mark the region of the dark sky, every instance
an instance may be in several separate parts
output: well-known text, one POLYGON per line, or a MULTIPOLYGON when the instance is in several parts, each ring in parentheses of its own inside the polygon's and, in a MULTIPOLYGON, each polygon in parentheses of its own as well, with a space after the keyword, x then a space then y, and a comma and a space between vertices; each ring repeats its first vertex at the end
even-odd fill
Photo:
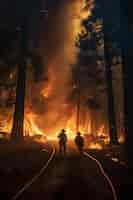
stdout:
POLYGON ((35 29, 35 25, 37 30, 37 24, 39 24, 39 20, 40 6, 41 0, 1 0, 0 3, 0 55, 5 54, 4 52, 12 46, 14 40, 16 40, 17 36, 17 29, 18 25, 23 24, 28 21, 29 18, 30 20, 30 24, 32 24, 34 31, 35 29))
POLYGON ((61 0, 47 0, 47 7, 49 8, 50 7, 54 7, 57 3, 57 2, 61 0))

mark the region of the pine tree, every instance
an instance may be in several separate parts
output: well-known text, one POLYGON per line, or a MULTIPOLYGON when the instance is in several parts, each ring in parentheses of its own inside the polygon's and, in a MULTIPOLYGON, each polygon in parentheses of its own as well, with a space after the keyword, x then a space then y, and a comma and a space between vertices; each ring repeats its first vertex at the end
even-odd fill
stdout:
POLYGON ((103 22, 102 27, 102 32, 103 32, 102 36, 104 51, 105 70, 107 92, 108 114, 109 133, 110 137, 110 143, 113 144, 118 144, 117 132, 116 119, 115 109, 114 102, 113 82, 112 77, 112 54, 113 50, 112 45, 111 30, 112 32, 111 25, 109 28, 109 21, 107 21, 108 17, 108 14, 105 9, 107 4, 105 3, 108 3, 103 0, 103 1, 99 1, 100 9, 98 8, 96 11, 96 15, 101 18, 103 22))
MULTIPOLYGON (((36 18, 37 20, 40 13, 40 0, 38 2, 37 0, 31 1, 25 1, 25 0, 20 2, 16 2, 16 5, 15 5, 17 9, 16 11, 18 19, 18 22, 17 22, 20 26, 19 25, 20 33, 20 48, 18 66, 17 80, 16 99, 14 115, 12 131, 11 135, 11 139, 13 140, 22 141, 24 136, 24 113, 25 95, 25 91, 26 71, 26 62, 28 50, 28 46, 29 40, 28 42, 30 23, 30 19, 35 20, 36 18)), ((36 23, 39 23, 39 21, 36 21, 36 23)), ((36 27, 32 27, 33 29, 36 27)))
POLYGON ((132 91, 133 79, 133 66, 132 68, 133 62, 133 36, 132 38, 133 32, 132 26, 133 22, 132 2, 133 1, 127 0, 128 1, 120 0, 121 6, 121 14, 120 12, 121 17, 121 21, 119 33, 119 41, 121 45, 123 56, 123 71, 124 91, 124 115, 125 113, 124 120, 125 131, 126 141, 126 147, 127 153, 129 160, 133 160, 133 146, 132 148, 133 142, 133 123, 132 119, 133 109, 133 95, 132 91))
POLYGON ((28 40, 27 42, 28 35, 27 28, 28 27, 24 26, 19 30, 21 31, 20 34, 20 54, 17 73, 17 80, 16 97, 15 108, 14 115, 12 131, 11 135, 11 139, 14 140, 21 141, 23 140, 24 132, 24 110, 25 90, 26 72, 26 56, 27 48, 28 40))

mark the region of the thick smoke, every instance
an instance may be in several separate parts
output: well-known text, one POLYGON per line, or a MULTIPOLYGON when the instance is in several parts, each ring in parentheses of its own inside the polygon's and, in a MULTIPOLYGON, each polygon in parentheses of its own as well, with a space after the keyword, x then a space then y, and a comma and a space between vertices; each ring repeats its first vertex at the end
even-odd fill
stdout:
POLYGON ((87 1, 83 0, 61 0, 57 1, 56 5, 48 10, 48 16, 43 25, 42 30, 42 35, 40 44, 41 46, 41 54, 43 58, 44 72, 44 76, 47 76, 47 80, 41 82, 35 85, 35 95, 30 87, 28 90, 28 96, 33 98, 29 98, 31 102, 30 103, 34 110, 36 110, 37 115, 35 121, 43 131, 44 129, 44 133, 52 135, 56 133, 61 128, 66 128, 68 120, 70 119, 74 108, 73 107, 72 103, 68 102, 72 89, 72 67, 75 63, 76 65, 78 49, 76 48, 75 44, 78 39, 78 34, 84 31, 83 27, 81 25, 82 20, 87 17, 91 15, 91 10, 93 6, 93 1, 91 0, 87 1), (31 90, 33 93, 29 94, 31 90), (47 73, 45 72, 47 68, 47 73))

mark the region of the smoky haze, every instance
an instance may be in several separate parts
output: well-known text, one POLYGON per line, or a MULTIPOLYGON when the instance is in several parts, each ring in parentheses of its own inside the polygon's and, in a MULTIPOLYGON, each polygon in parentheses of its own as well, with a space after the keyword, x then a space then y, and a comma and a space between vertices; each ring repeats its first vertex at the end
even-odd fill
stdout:
MULTIPOLYGON (((41 53, 43 60, 44 72, 43 76, 47 76, 47 80, 43 81, 39 83, 30 83, 27 90, 27 97, 28 107, 30 103, 33 112, 35 111, 34 119, 38 125, 40 129, 44 131, 44 133, 52 135, 59 131, 60 128, 66 128, 68 121, 72 117, 74 109, 72 102, 68 102, 68 98, 69 98, 72 91, 72 65, 76 64, 77 58, 78 49, 76 48, 75 44, 78 39, 78 34, 84 31, 83 27, 81 25, 82 20, 86 18, 91 15, 91 12, 93 1, 87 1, 75 0, 64 0, 56 2, 55 6, 48 9, 48 16, 41 28, 42 28, 41 38, 40 45, 41 53), (34 87, 35 91, 34 94, 32 88, 34 87)), ((29 108, 27 112, 32 112, 29 108)), ((27 76, 30 77, 30 75, 27 76)))

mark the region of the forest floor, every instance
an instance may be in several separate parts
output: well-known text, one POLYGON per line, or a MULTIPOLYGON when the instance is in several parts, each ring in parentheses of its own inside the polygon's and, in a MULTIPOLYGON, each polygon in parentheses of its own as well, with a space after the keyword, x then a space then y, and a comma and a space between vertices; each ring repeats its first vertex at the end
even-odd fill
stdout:
MULTIPOLYGON (((64 158, 59 155, 58 150, 57 142, 50 141, 49 143, 54 145, 57 150, 56 155, 50 166, 44 174, 26 191, 22 195, 19 199, 26 200, 32 200, 36 199, 40 200, 45 198, 47 200, 56 200, 60 199, 63 200, 68 199, 70 200, 76 198, 76 200, 81 199, 104 200, 113 200, 112 194, 110 189, 107 183, 104 178, 100 173, 99 169, 94 161, 86 157, 79 155, 74 145, 70 143, 68 146, 67 154, 64 158)), ((5 200, 9 200, 19 189, 37 173, 48 159, 51 151, 51 146, 47 143, 43 144, 39 144, 33 141, 29 141, 24 144, 20 145, 10 144, 0 144, 0 199, 5 200)), ((132 195, 133 179, 133 170, 128 166, 123 146, 112 146, 114 147, 109 147, 103 150, 91 150, 85 149, 86 153, 87 152, 101 162, 105 171, 109 177, 113 184, 116 190, 118 196, 118 200, 127 200, 127 195, 132 195)))
POLYGON ((18 189, 19 189, 29 180, 35 175, 48 159, 49 158, 50 150, 51 150, 49 145, 39 144, 30 140, 32 141, 27 141, 21 144, 17 144, 6 142, 2 142, 0 145, 0 199, 3 200, 10 199, 10 197, 14 195, 18 189))
POLYGON ((125 147, 121 145, 119 146, 115 146, 112 148, 110 147, 101 151, 89 150, 88 153, 93 156, 94 156, 100 161, 104 168, 105 172, 106 172, 113 183, 119 196, 120 200, 125 200, 129 197, 127 196, 132 196, 133 180, 133 168, 127 160, 124 148, 125 147))

